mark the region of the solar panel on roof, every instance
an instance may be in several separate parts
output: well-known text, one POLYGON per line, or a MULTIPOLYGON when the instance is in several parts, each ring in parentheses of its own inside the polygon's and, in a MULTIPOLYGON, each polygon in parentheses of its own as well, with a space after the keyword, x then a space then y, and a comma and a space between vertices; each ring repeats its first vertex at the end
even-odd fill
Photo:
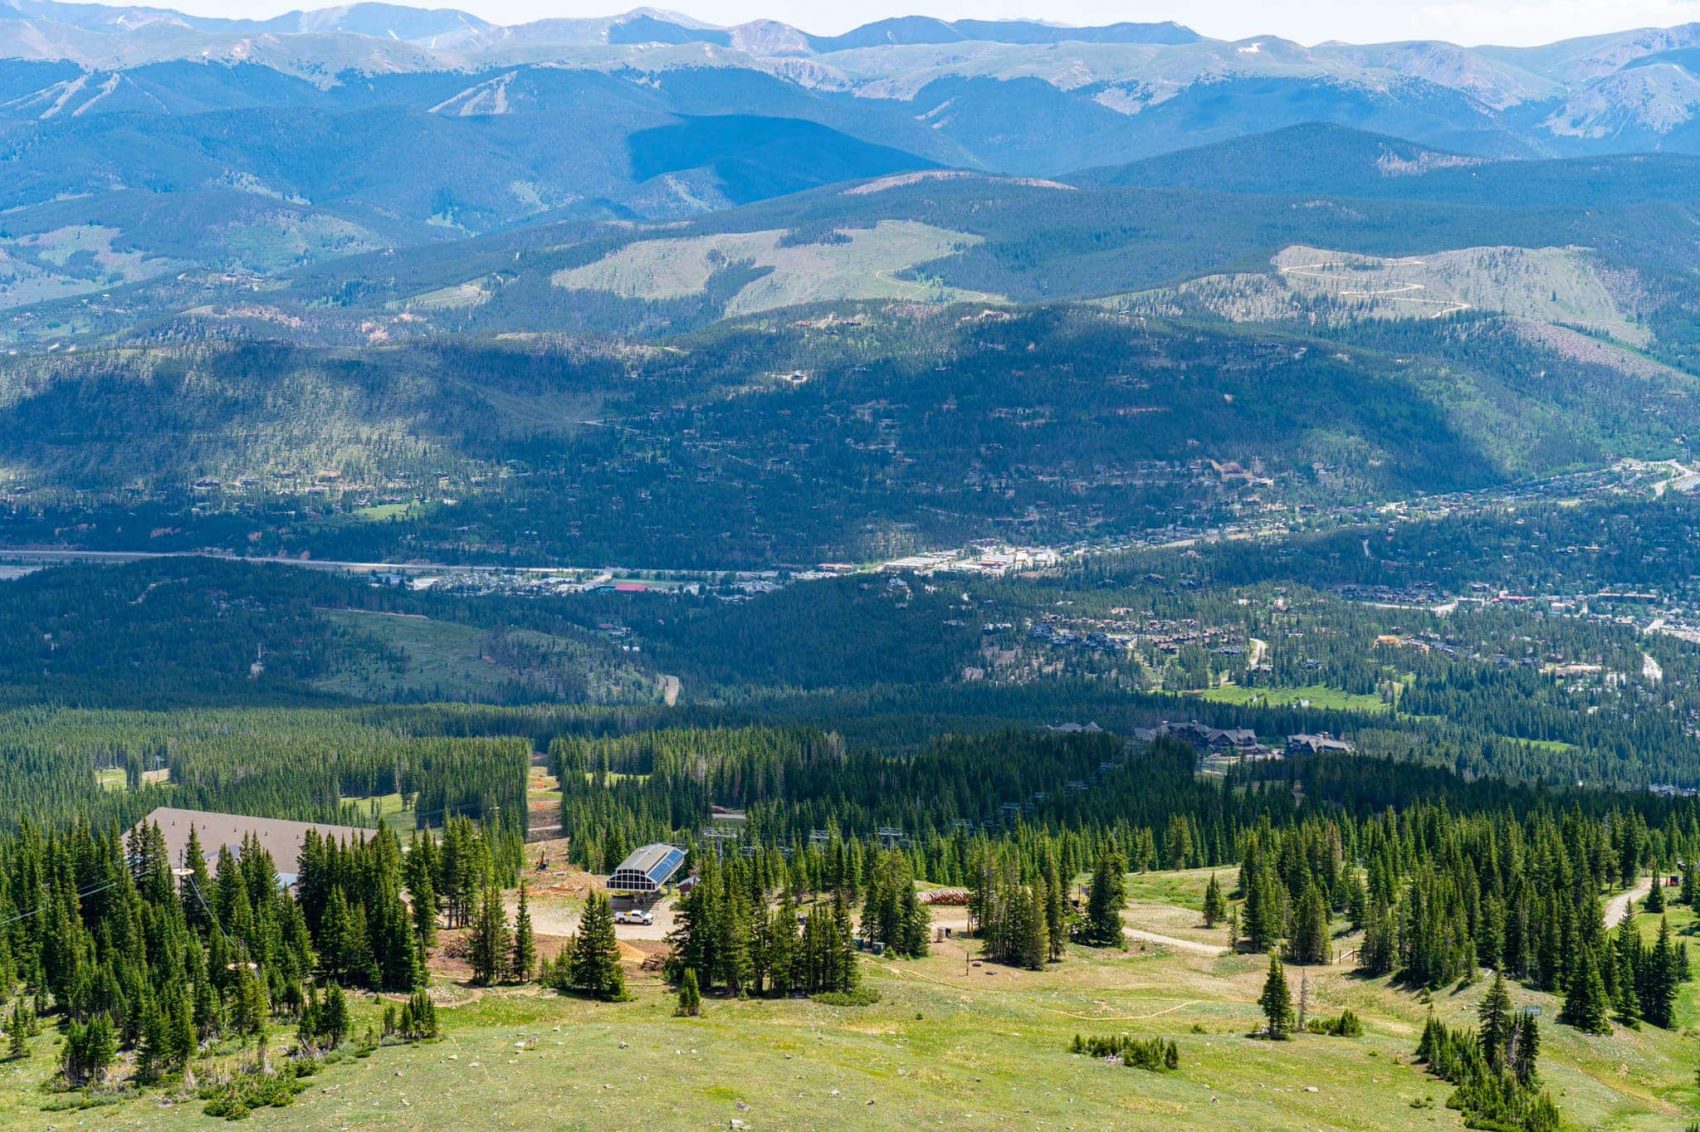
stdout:
POLYGON ((659 883, 663 882, 672 876, 682 864, 685 855, 682 850, 670 848, 667 852, 660 857, 648 871, 649 875, 659 883))

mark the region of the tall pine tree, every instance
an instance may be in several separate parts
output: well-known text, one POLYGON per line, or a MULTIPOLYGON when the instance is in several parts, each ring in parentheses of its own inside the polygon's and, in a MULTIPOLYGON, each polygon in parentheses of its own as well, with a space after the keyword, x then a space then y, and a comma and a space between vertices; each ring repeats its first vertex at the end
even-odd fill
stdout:
POLYGON ((605 894, 594 892, 588 897, 577 935, 572 942, 569 979, 573 987, 605 1001, 620 1001, 627 997, 610 902, 605 894))
POLYGON ((1270 1039, 1283 1040, 1287 1038, 1294 1024, 1294 1008, 1280 959, 1272 954, 1265 983, 1259 998, 1259 1004, 1267 1023, 1265 1033, 1270 1039))
POLYGON ((535 970, 537 961, 534 930, 529 910, 527 885, 522 881, 519 891, 514 927, 509 976, 514 982, 529 982, 535 970))

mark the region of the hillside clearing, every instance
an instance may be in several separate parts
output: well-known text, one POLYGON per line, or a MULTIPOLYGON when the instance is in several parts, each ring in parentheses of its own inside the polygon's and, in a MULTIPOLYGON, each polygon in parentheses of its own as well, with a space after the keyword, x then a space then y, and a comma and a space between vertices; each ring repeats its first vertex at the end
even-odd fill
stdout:
POLYGON ((926 281, 896 279, 895 274, 957 253, 980 242, 978 237, 917 222, 884 220, 869 228, 842 231, 834 242, 786 245, 787 231, 775 230, 636 242, 593 263, 556 272, 551 283, 561 289, 609 292, 628 299, 659 301, 703 295, 719 272, 739 264, 765 274, 747 283, 726 303, 725 314, 730 317, 806 303, 839 300, 1000 301, 998 296, 958 289, 926 281))
MULTIPOLYGON (((1175 314, 1191 305, 1233 322, 1281 321, 1315 317, 1331 322, 1441 318, 1474 310, 1507 315, 1523 327, 1572 328, 1564 341, 1580 337, 1576 329, 1634 347, 1646 347, 1653 336, 1630 309, 1622 281, 1608 279, 1588 249, 1487 246, 1445 250, 1419 256, 1389 258, 1297 245, 1282 250, 1270 260, 1273 272, 1209 275, 1160 290, 1105 300, 1108 304, 1175 314)), ((1620 352, 1602 345, 1594 349, 1621 367, 1620 352)), ((1526 331, 1531 338, 1555 341, 1550 331, 1526 331)))

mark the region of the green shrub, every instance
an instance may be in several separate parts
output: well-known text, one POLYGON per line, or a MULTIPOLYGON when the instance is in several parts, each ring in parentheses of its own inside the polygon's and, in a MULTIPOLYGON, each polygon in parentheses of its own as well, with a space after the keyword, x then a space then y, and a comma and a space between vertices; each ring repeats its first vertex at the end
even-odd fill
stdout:
POLYGON ((1137 1039, 1128 1034, 1086 1038, 1076 1034, 1070 1052, 1106 1059, 1119 1058, 1125 1066, 1159 1072, 1172 1071, 1179 1068, 1179 1052, 1177 1043, 1159 1038, 1137 1039))
POLYGON ((273 1073, 243 1075, 224 1083, 205 1087, 198 1094, 205 1103, 205 1115, 234 1121, 247 1118, 254 1109, 268 1107, 286 1107, 293 1104, 296 1094, 306 1088, 292 1068, 273 1073))
POLYGON ((1336 1018, 1314 1017, 1308 1020, 1305 1030, 1313 1034, 1348 1037, 1360 1037, 1363 1033, 1362 1022, 1348 1007, 1336 1018))

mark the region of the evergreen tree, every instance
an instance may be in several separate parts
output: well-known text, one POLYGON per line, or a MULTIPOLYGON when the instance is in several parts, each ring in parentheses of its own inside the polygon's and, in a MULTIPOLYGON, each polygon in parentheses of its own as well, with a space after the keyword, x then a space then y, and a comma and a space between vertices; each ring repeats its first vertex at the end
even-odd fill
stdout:
POLYGON ((577 935, 572 942, 570 982, 574 988, 606 1001, 623 1001, 626 993, 610 901, 605 894, 594 892, 588 898, 577 935))
POLYGON ((98 1013, 85 1024, 72 1021, 67 1031, 62 1062, 62 1071, 67 1081, 74 1086, 103 1083, 116 1059, 117 1051, 117 1038, 109 1016, 104 1013, 98 1013))
POLYGON ((849 992, 854 990, 859 983, 860 969, 855 949, 849 910, 849 896, 843 889, 834 893, 831 916, 824 936, 826 981, 812 992, 830 991, 849 992))
POLYGON ((185 918, 189 924, 202 929, 210 927, 211 915, 205 895, 211 887, 211 879, 207 869, 205 853, 196 828, 191 824, 186 843, 182 865, 188 871, 182 881, 181 890, 185 918))
POLYGON ((1359 968, 1366 974, 1373 977, 1390 974, 1394 969, 1396 961, 1396 927, 1392 910, 1385 905, 1378 894, 1372 901, 1365 922, 1363 943, 1359 951, 1359 968))
POLYGON ((242 952, 236 966, 235 980, 230 1018, 232 1027, 237 1034, 245 1038, 263 1033, 270 1010, 266 992, 253 965, 242 952))
POLYGON ((1320 893, 1314 884, 1308 882, 1294 910, 1294 927, 1286 948, 1289 961, 1301 964, 1324 964, 1329 961, 1330 939, 1327 910, 1320 893))
MULTIPOLYGON (((795 984, 800 944, 797 907, 788 889, 782 893, 777 907, 772 911, 765 936, 767 965, 766 990, 777 996, 789 995, 795 984)), ((695 968, 690 968, 693 979, 695 968)))
POLYGON ((1535 1065, 1539 1047, 1538 1030, 1529 1027, 1526 1034, 1523 1022, 1515 1022, 1508 1055, 1513 1072, 1491 1066, 1476 1032, 1451 1029, 1437 1020, 1431 1012, 1417 1049, 1417 1058, 1427 1063, 1429 1072, 1458 1086, 1446 1104, 1461 1112, 1468 1127, 1500 1129, 1504 1132, 1557 1132, 1560 1122, 1556 1108, 1546 1095, 1539 1093, 1535 1065))
POLYGON ((1272 950, 1285 933, 1287 892, 1275 870, 1256 856, 1248 858, 1241 870, 1242 886, 1246 895, 1242 925, 1249 945, 1254 952, 1272 950))
POLYGON ((1490 895, 1482 899, 1475 939, 1476 960, 1479 965, 1488 967, 1497 971, 1501 969, 1503 960, 1502 952, 1506 929, 1503 907, 1499 900, 1490 895))
POLYGON ((1068 927, 1064 887, 1060 877, 1054 853, 1046 849, 1042 879, 1045 887, 1045 921, 1048 940, 1048 959, 1054 963, 1064 958, 1067 940, 1068 927))
POLYGON ((718 862, 710 857, 704 864, 696 885, 679 900, 676 910, 673 930, 668 934, 669 952, 666 971, 668 980, 677 984, 687 966, 711 977, 713 965, 718 876, 718 862))
POLYGON ((1655 945, 1645 954, 1639 990, 1642 1017, 1651 1024, 1667 1029, 1674 1028, 1675 1016, 1674 1008, 1678 990, 1678 956, 1672 940, 1668 919, 1662 917, 1655 945))
POLYGON ((1280 959, 1272 954, 1265 983, 1259 998, 1259 1004, 1267 1022, 1266 1033, 1268 1037, 1279 1040, 1285 1039, 1293 1027, 1294 1009, 1280 959))
POLYGON ((755 938, 753 906, 746 887, 738 883, 736 875, 729 871, 724 877, 726 886, 722 893, 719 908, 720 914, 714 925, 716 937, 714 951, 716 962, 713 976, 733 994, 743 996, 754 983, 755 969, 755 938))
POLYGON ((435 1005, 427 989, 422 987, 414 991, 402 1012, 398 1028, 402 1035, 409 1040, 415 1041, 435 1038, 439 1032, 435 1005))
POLYGON ((1089 889, 1084 937, 1091 944, 1103 947, 1125 947, 1125 938, 1121 916, 1125 903, 1125 859, 1111 846, 1106 846, 1099 854, 1089 889))
POLYGON ((30 1052, 28 1042, 30 1027, 24 1013, 24 999, 20 996, 14 1003, 8 1028, 8 1059, 13 1060, 21 1060, 28 1057, 30 1052))
POLYGON ((1049 957, 1050 946, 1045 909, 1044 881, 1040 880, 1035 885, 1027 887, 1028 909, 1022 921, 1024 927, 1020 949, 1020 964, 1031 970, 1042 970, 1049 957))
MULTIPOLYGON (((914 958, 924 958, 929 954, 932 932, 931 910, 920 900, 912 882, 903 892, 900 901, 900 930, 898 940, 899 954, 914 958)), ((1048 916, 1048 907, 1045 911, 1048 916)))
POLYGON ((197 1036, 193 1018, 193 999, 186 989, 180 989, 172 1000, 168 1028, 167 1041, 171 1066, 178 1070, 185 1068, 193 1058, 198 1048, 197 1036))
POLYGON ((677 1012, 680 1016, 696 1017, 701 1015, 701 995, 695 968, 686 968, 680 982, 677 1012))
POLYGON ((138 1084, 155 1084, 167 1070, 170 1064, 169 1041, 165 1019, 157 1003, 151 997, 143 1005, 136 1049, 135 1076, 138 1084))
POLYGON ((901 957, 919 958, 927 955, 931 933, 930 915, 925 905, 921 904, 915 889, 911 863, 907 854, 894 848, 879 855, 867 887, 861 927, 864 938, 885 944, 888 952, 901 957))
POLYGON ((406 859, 406 880, 411 906, 411 920, 421 948, 428 951, 435 943, 438 906, 435 875, 436 867, 434 841, 430 836, 416 836, 406 859))
POLYGON ((339 985, 333 983, 327 988, 315 1037, 321 1040, 325 1049, 333 1049, 347 1037, 351 1026, 351 1022, 345 994, 339 985))
POLYGON ((1639 932, 1634 923, 1634 908, 1627 905, 1615 936, 1609 956, 1611 965, 1602 974, 1620 1022, 1632 1028, 1637 1027, 1642 1017, 1643 982, 1645 975, 1645 952, 1639 932))
POLYGON ((343 889, 339 886, 330 889, 320 923, 319 935, 320 977, 340 983, 365 965, 364 942, 355 935, 351 909, 343 889))
POLYGON ((468 955, 474 983, 486 986, 496 981, 509 969, 511 953, 510 934, 505 911, 499 892, 492 886, 486 885, 478 902, 468 938, 468 955))
POLYGON ((1478 1007, 1478 1036, 1481 1047, 1489 1065, 1496 1073, 1507 1069, 1513 1028, 1512 1003, 1503 974, 1496 971, 1492 984, 1478 1007))
POLYGON ((1177 870, 1187 868, 1192 858, 1193 846, 1190 824, 1185 814, 1178 813, 1171 816, 1164 840, 1166 862, 1168 868, 1177 870))
POLYGON ((1513 1071, 1517 1080, 1526 1088, 1537 1088, 1539 1083, 1537 1064, 1540 1051, 1540 1034, 1535 1014, 1525 1012, 1515 1026, 1512 1053, 1513 1071))
POLYGON ((526 884, 522 881, 520 886, 513 935, 513 941, 509 975, 513 981, 522 983, 530 981, 536 967, 536 953, 534 933, 528 905, 528 893, 526 884))
POLYGON ((1224 918, 1225 910, 1223 896, 1215 873, 1210 876, 1204 895, 1203 906, 1204 927, 1213 928, 1224 918))
POLYGON ((1587 1033, 1604 1035, 1610 1032, 1608 1017, 1610 1004, 1597 961, 1592 948, 1585 946, 1579 949, 1575 968, 1571 974, 1564 1002, 1558 1020, 1587 1033))
POLYGON ((1353 931, 1362 931, 1366 923, 1370 905, 1367 890, 1355 870, 1347 870, 1342 879, 1344 897, 1341 903, 1345 909, 1350 926, 1353 931))
POLYGON ((192 1019, 199 1039, 208 1039, 222 1029, 222 1009, 211 977, 203 970, 194 980, 194 997, 192 1019))

